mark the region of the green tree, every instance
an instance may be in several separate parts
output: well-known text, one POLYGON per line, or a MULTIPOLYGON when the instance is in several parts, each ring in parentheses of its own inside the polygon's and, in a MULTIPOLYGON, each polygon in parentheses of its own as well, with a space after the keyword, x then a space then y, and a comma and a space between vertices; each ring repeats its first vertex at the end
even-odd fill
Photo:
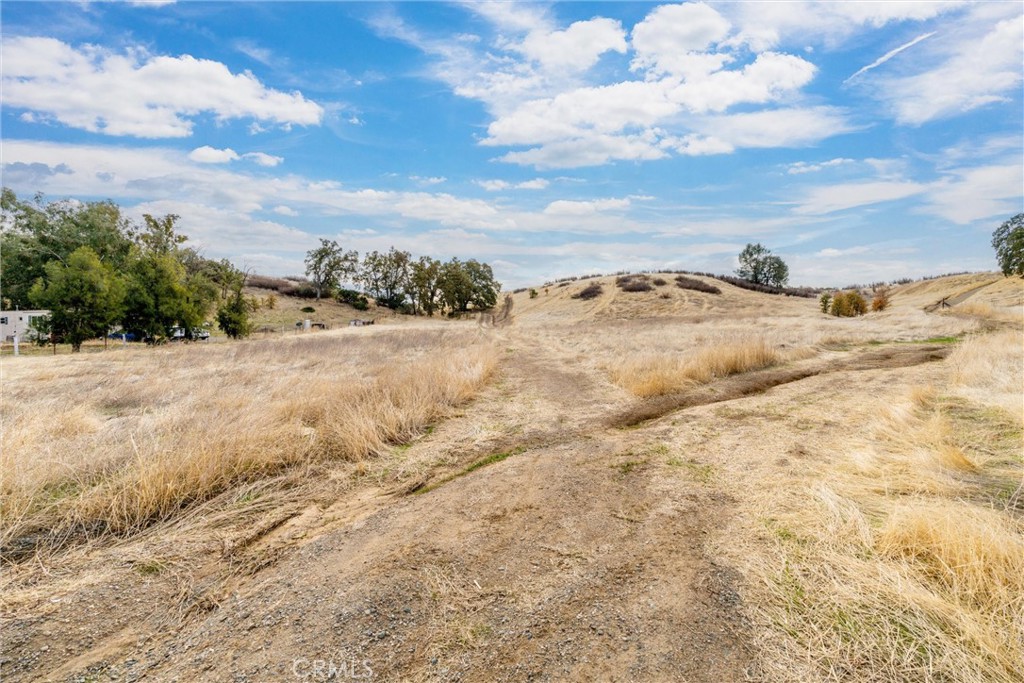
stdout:
POLYGON ((320 238, 320 246, 307 252, 305 261, 306 269, 306 274, 311 280, 316 293, 316 300, 320 300, 322 294, 336 288, 341 280, 350 278, 355 274, 358 261, 358 254, 354 251, 345 252, 336 241, 320 238))
POLYGON ((204 258, 194 249, 182 246, 188 241, 187 236, 177 232, 178 215, 172 214, 157 218, 146 213, 144 226, 136 235, 136 242, 126 263, 125 271, 128 282, 125 313, 122 324, 127 329, 142 333, 145 337, 156 340, 170 336, 173 327, 179 326, 184 329, 186 337, 191 338, 194 329, 202 325, 221 292, 217 280, 225 268, 233 268, 228 262, 217 262, 204 258))
POLYGON ((222 299, 216 315, 219 327, 228 336, 234 339, 244 338, 250 335, 253 328, 250 314, 256 310, 257 304, 254 300, 244 296, 243 290, 246 279, 246 274, 233 266, 225 260, 220 262, 221 274, 221 285, 225 287, 227 294, 222 299))
POLYGON ((53 260, 45 265, 45 277, 38 280, 29 291, 29 299, 34 306, 50 310, 50 332, 71 344, 73 352, 79 352, 83 341, 106 334, 110 326, 121 316, 126 287, 110 265, 102 263, 98 255, 89 247, 83 246, 71 253, 65 261, 53 260))
POLYGON ((410 265, 410 295, 413 301, 414 312, 421 311, 429 316, 433 316, 440 304, 441 290, 440 284, 442 265, 440 261, 426 256, 422 256, 410 265))
POLYGON ((391 247, 387 253, 371 252, 365 256, 358 279, 362 283, 366 293, 374 298, 379 306, 395 309, 399 309, 405 304, 410 286, 410 272, 412 261, 411 253, 391 247))
POLYGON ((462 264, 472 283, 472 296, 470 302, 474 308, 480 310, 493 308, 496 304, 502 286, 495 279, 491 267, 487 264, 471 259, 462 264))
POLYGON ((748 243, 739 256, 740 267, 735 271, 737 276, 753 283, 776 287, 783 287, 787 284, 789 275, 788 267, 781 258, 772 254, 769 250, 759 243, 748 243))
POLYGON ((1019 213, 1003 223, 993 232, 992 245, 996 252, 997 261, 1002 272, 1005 276, 1016 275, 1024 277, 1024 213, 1019 213))
POLYGON ((456 257, 442 265, 439 282, 442 303, 450 316, 467 311, 474 295, 474 284, 468 273, 461 262, 456 257))
POLYGON ((129 266, 125 312, 121 323, 125 329, 141 333, 144 337, 156 340, 170 336, 171 328, 186 322, 195 323, 195 312, 186 283, 185 269, 173 256, 139 253, 129 266))
POLYGON ((138 242, 146 252, 160 256, 167 255, 176 255, 180 245, 187 241, 187 236, 177 233, 175 228, 180 216, 173 214, 168 214, 161 218, 157 218, 149 214, 144 214, 144 228, 138 235, 138 242))
POLYGON ((0 237, 0 279, 3 283, 4 306, 29 307, 28 292, 38 279, 45 276, 45 264, 55 260, 65 264, 70 254, 83 246, 89 246, 103 263, 121 272, 130 252, 135 231, 131 221, 122 215, 118 206, 110 201, 84 203, 71 200, 44 202, 42 195, 37 195, 32 202, 21 201, 9 188, 3 188, 0 199, 3 227, 0 237))

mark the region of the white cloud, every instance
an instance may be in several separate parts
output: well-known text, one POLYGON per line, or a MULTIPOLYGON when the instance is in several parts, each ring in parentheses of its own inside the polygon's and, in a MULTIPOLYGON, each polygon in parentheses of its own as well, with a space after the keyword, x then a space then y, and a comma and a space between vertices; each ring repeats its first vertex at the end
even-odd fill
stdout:
POLYGON ((808 84, 813 78, 817 70, 814 65, 799 57, 771 52, 765 52, 757 56, 754 62, 738 70, 721 70, 688 79, 670 91, 668 98, 683 105, 691 111, 701 113, 709 111, 720 112, 738 104, 760 104, 778 100, 808 84))
POLYGON ((604 52, 611 51, 625 53, 627 48, 624 31, 619 21, 604 18, 596 18, 586 21, 579 21, 560 31, 532 30, 516 49, 531 59, 538 61, 547 69, 568 69, 576 71, 583 71, 593 66, 604 52))
POLYGON ((844 158, 835 158, 827 161, 818 163, 798 162, 792 164, 788 167, 787 174, 794 175, 819 172, 826 169, 855 163, 854 159, 844 158))
POLYGON ((273 208, 273 212, 280 215, 291 217, 295 217, 299 215, 299 213, 293 209, 284 205, 280 205, 273 208))
POLYGON ((939 118, 955 116, 992 103, 1009 101, 1020 94, 1022 75, 1021 65, 1024 60, 1024 17, 1018 16, 999 22, 980 39, 964 36, 954 41, 952 54, 937 67, 914 75, 880 80, 879 96, 888 102, 900 123, 917 125, 939 118))
POLYGON ((803 108, 788 108, 719 116, 706 117, 693 125, 701 133, 737 148, 766 148, 807 146, 827 138, 853 130, 852 126, 846 119, 843 111, 835 107, 820 106, 803 108))
POLYGON ((481 144, 496 146, 540 144, 579 137, 593 131, 600 133, 615 133, 629 126, 650 126, 680 110, 680 106, 667 98, 667 84, 659 82, 628 81, 605 86, 581 88, 563 93, 553 98, 539 99, 526 102, 514 111, 495 120, 488 128, 488 136, 481 144))
POLYGON ((447 178, 442 176, 434 177, 429 177, 415 176, 410 176, 410 179, 422 186, 431 186, 441 184, 447 181, 447 178))
POLYGON ((648 160, 664 158, 668 153, 658 145, 658 134, 654 131, 648 131, 637 135, 611 135, 593 134, 589 136, 554 142, 529 150, 509 153, 500 158, 503 161, 525 165, 532 165, 539 169, 575 168, 586 166, 595 166, 618 160, 648 160))
POLYGON ((908 181, 877 181, 840 184, 813 188, 800 202, 794 210, 795 214, 814 215, 822 215, 859 207, 903 199, 923 193, 927 190, 927 185, 908 181))
POLYGON ((159 215, 173 213, 181 217, 179 225, 182 233, 189 236, 191 243, 200 248, 207 249, 219 254, 237 254, 241 251, 272 249, 287 252, 303 252, 315 243, 314 235, 271 221, 255 219, 246 212, 211 206, 205 203, 192 202, 181 199, 164 199, 137 204, 126 212, 137 220, 144 214, 159 215), (245 244, 245 250, 238 250, 241 244, 245 244))
POLYGON ((731 28, 729 21, 715 10, 702 2, 658 6, 633 28, 631 42, 636 54, 632 67, 637 70, 649 69, 654 73, 688 76, 718 70, 732 58, 719 54, 702 54, 710 47, 726 38, 731 28))
POLYGON ((243 155, 243 158, 248 159, 263 167, 275 167, 285 160, 282 157, 271 155, 261 152, 251 152, 243 155))
POLYGON ((834 0, 793 0, 789 2, 744 2, 723 4, 720 9, 738 28, 738 32, 727 41, 731 44, 744 45, 755 51, 770 50, 784 43, 824 43, 828 46, 835 46, 854 33, 867 27, 878 28, 893 22, 927 20, 958 9, 965 4, 959 1, 943 2, 896 1, 876 2, 838 2, 834 0))
POLYGON ((485 190, 493 192, 511 189, 542 190, 547 188, 550 184, 548 180, 541 178, 536 178, 531 180, 515 183, 511 183, 507 181, 494 179, 492 180, 479 180, 473 182, 485 190))
POLYGON ((202 146, 191 151, 188 156, 191 160, 201 163, 205 163, 216 164, 225 163, 239 159, 239 155, 233 150, 229 148, 221 149, 217 149, 210 146, 202 146))
POLYGON ((832 258, 845 257, 867 253, 872 251, 871 247, 865 246, 857 246, 843 249, 831 248, 824 248, 817 252, 816 256, 824 258, 832 258))
POLYGON ((95 145, 77 145, 16 140, 3 140, 3 154, 6 163, 43 164, 51 168, 64 164, 70 172, 47 175, 37 187, 15 189, 22 192, 42 191, 54 195, 119 197, 124 199, 188 201, 240 212, 260 212, 262 206, 301 206, 310 208, 302 215, 357 215, 422 221, 457 227, 503 229, 511 227, 510 219, 490 203, 475 199, 464 199, 445 193, 399 192, 370 189, 346 189, 338 182, 309 180, 298 176, 264 177, 230 171, 220 166, 193 162, 185 154, 171 149, 152 147, 133 149, 95 145))
POLYGON ((989 165, 955 170, 930 186, 924 211, 959 224, 967 224, 977 220, 1004 217, 1021 212, 1021 198, 1024 193, 1024 169, 1018 158, 1008 163, 989 165))
POLYGON ((581 216, 604 211, 613 211, 627 209, 630 205, 630 200, 626 198, 609 198, 605 199, 586 201, 558 200, 550 203, 544 210, 544 214, 548 215, 569 216, 581 216))
POLYGON ((473 182, 484 189, 491 192, 501 191, 510 188, 511 184, 507 181, 494 179, 496 180, 478 180, 473 182))
POLYGON ((252 73, 233 74, 223 63, 184 55, 179 57, 153 56, 138 47, 119 54, 91 44, 77 48, 50 37, 6 37, 0 49, 0 57, 4 65, 2 79, 5 107, 25 109, 71 127, 104 134, 148 138, 188 137, 192 132, 195 116, 208 111, 219 120, 243 118, 284 126, 320 124, 324 109, 298 93, 286 93, 265 87, 252 73))
POLYGON ((861 75, 886 63, 900 53, 912 47, 918 43, 934 35, 937 32, 933 31, 921 35, 891 50, 871 63, 861 68, 849 77, 843 81, 844 84, 849 82, 861 75))
POLYGON ((221 164, 244 159, 250 160, 263 167, 275 167, 283 161, 282 157, 275 156, 260 152, 251 152, 240 155, 231 148, 219 149, 208 146, 201 146, 191 151, 187 157, 191 160, 199 163, 212 164, 221 164))

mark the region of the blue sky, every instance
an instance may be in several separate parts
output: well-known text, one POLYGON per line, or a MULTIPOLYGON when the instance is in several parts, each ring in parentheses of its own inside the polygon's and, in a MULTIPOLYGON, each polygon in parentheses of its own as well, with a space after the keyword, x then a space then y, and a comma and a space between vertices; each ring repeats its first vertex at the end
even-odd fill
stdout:
POLYGON ((313 2, 44 3, 2 2, 2 183, 25 197, 114 199, 131 215, 178 213, 182 230, 207 254, 268 274, 300 274, 304 253, 325 236, 361 253, 394 245, 418 255, 483 259, 507 286, 533 285, 559 275, 657 267, 730 273, 745 242, 760 241, 788 261, 792 284, 836 285, 965 270, 995 269, 990 234, 1003 221, 1024 209, 1024 114, 1022 110, 1023 23, 1021 2, 553 3, 359 3, 313 2))

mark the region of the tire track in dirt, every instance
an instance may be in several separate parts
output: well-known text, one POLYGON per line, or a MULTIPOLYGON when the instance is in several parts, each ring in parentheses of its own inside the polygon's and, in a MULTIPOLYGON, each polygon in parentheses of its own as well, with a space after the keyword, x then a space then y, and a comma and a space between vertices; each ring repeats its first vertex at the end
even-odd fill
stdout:
POLYGON ((863 353, 852 358, 812 364, 791 368, 777 368, 747 373, 728 378, 691 390, 651 398, 618 412, 607 419, 606 426, 616 428, 632 427, 682 409, 722 402, 762 393, 774 387, 787 384, 818 375, 844 371, 860 371, 887 368, 902 368, 942 360, 951 352, 951 345, 902 348, 895 347, 863 353))

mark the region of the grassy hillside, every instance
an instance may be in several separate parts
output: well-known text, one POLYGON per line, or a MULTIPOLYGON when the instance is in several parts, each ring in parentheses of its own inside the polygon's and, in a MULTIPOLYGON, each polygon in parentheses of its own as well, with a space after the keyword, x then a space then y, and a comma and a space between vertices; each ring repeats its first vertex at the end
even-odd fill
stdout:
POLYGON ((517 293, 506 325, 397 316, 369 328, 347 328, 349 317, 375 317, 332 302, 285 298, 262 316, 290 331, 242 341, 5 360, 0 492, 5 611, 2 677, 14 681, 89 679, 269 680, 290 676, 292 664, 336 656, 369 664, 378 680, 536 680, 1013 681, 1024 679, 1024 492, 1024 394, 1024 282, 983 273, 894 287, 891 309, 855 318, 824 316, 813 299, 760 294, 700 276, 678 288, 673 274, 651 275, 648 285, 622 289, 612 276, 517 293), (333 323, 330 331, 294 334, 293 322, 305 316, 333 323))

